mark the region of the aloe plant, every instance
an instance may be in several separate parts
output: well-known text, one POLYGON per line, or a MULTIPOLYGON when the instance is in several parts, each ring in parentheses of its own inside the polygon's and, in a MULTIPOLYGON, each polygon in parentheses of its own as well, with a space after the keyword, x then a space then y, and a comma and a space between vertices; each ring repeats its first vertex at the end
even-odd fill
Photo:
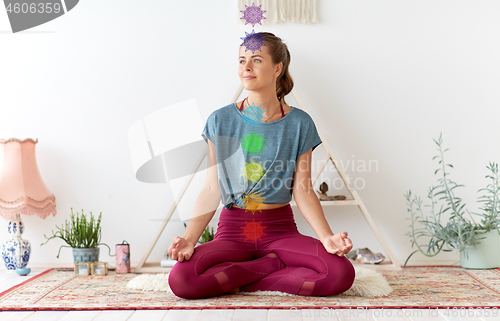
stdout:
MULTIPOLYGON (((215 235, 214 229, 213 227, 209 228, 209 226, 207 226, 200 237, 198 243, 202 244, 210 241, 213 240, 213 239, 215 235)), ((188 228, 187 227, 186 223, 183 223, 186 228, 188 228)))
POLYGON ((202 232, 200 243, 202 243, 202 244, 213 240, 215 234, 214 229, 212 226, 210 230, 208 226, 207 226, 203 233, 202 232))
POLYGON ((432 205, 424 205, 430 208, 430 217, 426 216, 422 209, 422 200, 416 195, 413 199, 410 189, 405 195, 409 209, 411 222, 409 232, 405 234, 410 237, 412 246, 416 245, 417 249, 409 255, 404 264, 405 268, 408 261, 413 254, 420 252, 428 257, 436 256, 440 251, 452 251, 456 249, 464 251, 468 258, 467 247, 477 245, 483 237, 478 236, 496 228, 499 233, 500 212, 498 164, 490 163, 488 168, 493 174, 485 177, 493 179, 487 188, 478 190, 478 192, 485 190, 489 192, 490 196, 480 196, 481 201, 486 203, 482 209, 486 213, 472 213, 484 217, 479 224, 475 222, 469 211, 467 211, 473 222, 470 222, 466 217, 463 209, 466 204, 453 193, 455 188, 464 186, 450 180, 446 171, 447 166, 453 169, 453 165, 444 163, 444 154, 448 149, 442 151, 442 135, 440 134, 438 141, 434 140, 439 147, 440 154, 434 157, 433 160, 439 157, 441 166, 435 172, 435 174, 442 170, 442 178, 438 179, 439 185, 430 187, 427 195, 432 205), (450 216, 445 225, 441 224, 441 215, 450 210, 450 216), (439 197, 439 201, 444 201, 447 207, 443 210, 443 204, 438 211, 435 207, 438 202, 434 199, 439 197), (418 244, 419 237, 429 237, 428 244, 418 244))
POLYGON ((106 244, 101 242, 101 229, 102 211, 96 220, 91 211, 90 214, 90 220, 87 220, 87 216, 82 212, 81 217, 79 213, 73 214, 73 208, 71 207, 70 223, 67 219, 62 227, 56 225, 57 231, 52 231, 52 235, 48 238, 44 233, 44 237, 48 240, 40 245, 48 244, 48 241, 55 238, 59 238, 65 241, 69 246, 62 245, 59 249, 57 256, 59 259, 60 252, 63 247, 78 248, 95 248, 100 245, 104 245, 108 248, 110 257, 111 255, 112 257, 110 247, 106 244))

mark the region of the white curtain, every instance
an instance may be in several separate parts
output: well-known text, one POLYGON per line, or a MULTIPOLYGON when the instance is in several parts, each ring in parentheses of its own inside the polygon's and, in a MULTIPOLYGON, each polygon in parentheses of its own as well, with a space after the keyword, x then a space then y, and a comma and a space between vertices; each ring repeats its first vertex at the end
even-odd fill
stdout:
POLYGON ((245 10, 245 5, 250 7, 253 3, 257 8, 261 4, 261 10, 266 11, 263 15, 266 19, 261 20, 261 24, 278 23, 288 21, 300 23, 314 23, 318 22, 317 13, 317 0, 239 0, 239 4, 238 19, 241 23, 245 23, 245 19, 239 19, 244 16, 241 11, 245 10))

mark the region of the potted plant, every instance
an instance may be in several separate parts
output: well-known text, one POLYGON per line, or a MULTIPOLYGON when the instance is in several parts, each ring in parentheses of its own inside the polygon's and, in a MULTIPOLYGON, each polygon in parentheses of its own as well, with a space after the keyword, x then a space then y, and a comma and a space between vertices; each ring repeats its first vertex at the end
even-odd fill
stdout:
POLYGON ((90 218, 88 221, 82 209, 81 217, 77 211, 76 215, 73 214, 73 208, 71 208, 70 223, 66 220, 63 227, 58 227, 56 224, 57 232, 52 231, 52 235, 48 238, 44 233, 44 237, 48 240, 46 242, 41 244, 41 246, 45 244, 50 240, 55 238, 59 238, 65 241, 68 245, 62 245, 59 249, 57 256, 59 258, 61 248, 66 247, 71 247, 73 250, 74 263, 83 262, 92 262, 99 261, 99 245, 104 245, 108 247, 110 256, 115 256, 111 254, 110 247, 106 244, 101 242, 101 227, 102 211, 96 220, 90 211, 90 218))
POLYGON ((214 229, 213 227, 209 228, 208 225, 202 234, 198 243, 202 244, 207 242, 212 241, 215 235, 214 229))
MULTIPOLYGON (((215 235, 214 228, 212 227, 206 226, 206 227, 199 239, 195 245, 196 246, 210 241, 213 240, 213 239, 215 235)), ((186 223, 183 223, 185 227, 186 229, 187 227, 186 223)))
POLYGON ((465 245, 468 250, 468 255, 464 255, 464 252, 461 252, 461 266, 467 268, 493 267, 500 267, 500 262, 499 254, 495 255, 495 253, 500 253, 500 199, 499 201, 500 193, 498 164, 491 162, 487 168, 492 174, 485 176, 492 181, 486 188, 482 188, 477 192, 486 191, 486 195, 479 196, 479 202, 485 203, 481 209, 483 213, 476 214, 483 217, 479 226, 476 230, 476 233, 484 234, 483 239, 478 246, 469 245, 465 245))
POLYGON ((500 243, 500 214, 498 164, 492 163, 487 167, 492 174, 485 177, 492 179, 492 183, 479 191, 487 190, 489 195, 483 195, 478 199, 486 203, 482 209, 485 213, 472 213, 483 217, 480 223, 476 222, 468 210, 467 211, 472 221, 467 219, 463 210, 464 206, 461 199, 454 194, 454 189, 461 186, 450 180, 446 171, 446 166, 453 168, 452 164, 445 164, 443 155, 448 149, 443 151, 441 147, 442 139, 440 134, 439 141, 434 140, 439 147, 440 153, 432 159, 439 157, 441 166, 434 172, 442 171, 442 178, 438 179, 440 185, 429 188, 428 196, 432 205, 424 205, 430 208, 431 217, 424 216, 422 209, 422 200, 416 195, 412 200, 411 189, 405 195, 411 217, 410 232, 406 233, 411 239, 412 247, 416 245, 417 249, 409 255, 405 262, 404 268, 412 255, 419 251, 427 257, 435 256, 442 250, 447 252, 458 249, 460 253, 460 262, 462 267, 479 269, 488 268, 496 268, 500 266, 500 253, 499 249, 500 243), (443 211, 443 204, 438 210, 436 209, 437 197, 446 203, 446 207, 443 211), (450 215, 445 225, 441 224, 441 216, 449 211, 450 215), (418 239, 424 236, 430 238, 427 245, 418 243, 418 239), (424 227, 417 227, 417 223, 424 227))

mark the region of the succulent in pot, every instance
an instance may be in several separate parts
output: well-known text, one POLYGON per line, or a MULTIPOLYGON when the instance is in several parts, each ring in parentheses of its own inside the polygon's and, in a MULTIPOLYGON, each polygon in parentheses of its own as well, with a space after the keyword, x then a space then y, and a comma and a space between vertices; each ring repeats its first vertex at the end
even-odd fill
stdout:
POLYGON ((90 262, 99 261, 99 245, 104 245, 108 248, 110 257, 111 255, 112 257, 110 247, 106 244, 101 242, 101 229, 102 211, 96 219, 95 219, 91 211, 89 219, 83 212, 83 208, 81 215, 79 213, 73 214, 73 207, 71 210, 70 221, 66 220, 63 226, 60 227, 56 225, 57 231, 52 231, 52 235, 48 238, 44 233, 44 237, 48 240, 40 245, 42 246, 52 239, 59 238, 66 242, 67 246, 62 244, 56 257, 59 258, 60 252, 63 247, 69 247, 73 249, 74 263, 83 262, 90 262))

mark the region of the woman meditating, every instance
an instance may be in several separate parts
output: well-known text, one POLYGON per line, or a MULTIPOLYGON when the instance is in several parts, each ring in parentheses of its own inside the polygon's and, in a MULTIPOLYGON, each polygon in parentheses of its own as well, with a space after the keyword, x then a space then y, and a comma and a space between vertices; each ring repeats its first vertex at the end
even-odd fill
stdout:
POLYGON ((293 82, 289 73, 290 55, 286 45, 272 33, 263 32, 248 35, 240 49, 238 75, 249 96, 243 100, 215 110, 208 118, 202 136, 208 145, 207 174, 203 188, 196 201, 192 216, 183 237, 175 236, 168 250, 169 257, 178 261, 169 272, 169 285, 175 295, 186 299, 203 298, 242 291, 277 291, 306 296, 328 296, 340 294, 350 288, 355 278, 354 266, 345 256, 353 247, 347 232, 332 233, 311 183, 311 167, 312 151, 322 142, 311 117, 303 110, 287 105, 284 98, 293 89, 293 82), (300 211, 317 235, 318 239, 298 233, 290 203, 292 194, 300 211), (217 231, 212 241, 194 247, 222 201, 224 207, 220 214, 217 231), (255 48, 256 43, 261 43, 260 48, 255 48))

